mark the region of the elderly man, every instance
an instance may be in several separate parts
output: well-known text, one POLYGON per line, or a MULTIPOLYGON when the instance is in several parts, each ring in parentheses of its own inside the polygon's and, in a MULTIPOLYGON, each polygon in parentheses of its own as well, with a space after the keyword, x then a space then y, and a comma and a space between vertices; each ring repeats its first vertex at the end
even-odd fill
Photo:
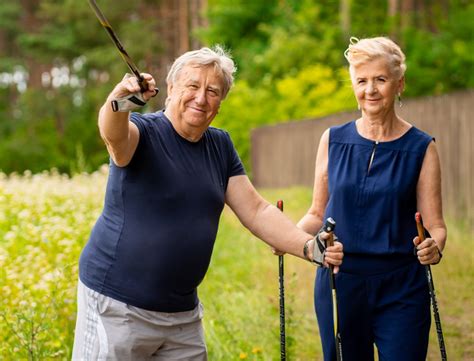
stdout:
POLYGON ((146 101, 155 94, 155 81, 151 75, 143 74, 148 88, 141 92, 136 77, 125 78, 114 89, 101 109, 99 116, 99 129, 111 158, 104 208, 81 255, 78 294, 78 312, 73 359, 160 360, 207 360, 207 354, 201 321, 202 309, 196 291, 208 268, 223 205, 228 204, 246 228, 276 249, 313 261, 338 266, 342 261, 342 245, 338 243, 322 252, 315 244, 315 237, 299 229, 275 207, 264 200, 250 183, 228 133, 210 126, 233 83, 234 63, 220 47, 187 52, 175 61, 167 77, 168 91, 166 110, 148 114, 130 113, 129 98, 134 94, 146 101))

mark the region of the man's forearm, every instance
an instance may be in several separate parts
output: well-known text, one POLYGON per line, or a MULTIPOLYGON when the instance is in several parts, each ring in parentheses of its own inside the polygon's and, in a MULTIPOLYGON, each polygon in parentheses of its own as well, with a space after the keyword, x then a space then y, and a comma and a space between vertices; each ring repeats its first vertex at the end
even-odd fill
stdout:
POLYGON ((120 143, 127 139, 129 135, 129 112, 113 112, 111 105, 111 97, 109 97, 100 110, 99 114, 98 123, 99 128, 101 136, 108 145, 114 145, 114 143, 120 143))
POLYGON ((286 252, 304 259, 306 259, 303 253, 304 243, 313 236, 296 227, 291 220, 284 215, 280 210, 274 206, 268 204, 256 213, 251 226, 250 224, 248 228, 253 234, 278 250, 286 252))

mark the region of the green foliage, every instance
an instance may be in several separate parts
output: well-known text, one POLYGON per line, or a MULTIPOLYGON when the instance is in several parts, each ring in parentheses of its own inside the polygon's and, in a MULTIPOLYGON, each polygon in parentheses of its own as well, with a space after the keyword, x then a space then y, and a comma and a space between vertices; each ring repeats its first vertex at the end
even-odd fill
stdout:
MULTIPOLYGON (((248 22, 249 12, 239 9, 229 10, 231 2, 226 0, 213 0, 209 11, 210 27, 204 39, 210 43, 223 42, 231 47, 239 68, 238 81, 225 103, 215 124, 229 130, 245 165, 249 170, 250 156, 250 132, 254 127, 278 122, 324 116, 336 112, 355 109, 356 105, 345 69, 347 65, 343 56, 348 40, 339 27, 340 14, 337 1, 281 1, 258 18, 252 12, 252 21, 248 22), (239 25, 228 27, 226 22, 230 16, 239 25)), ((431 17, 422 13, 398 15, 392 18, 388 18, 388 3, 372 0, 360 2, 350 2, 351 35, 361 38, 388 34, 401 43, 406 54, 408 66, 406 92, 407 97, 442 93, 474 86, 474 59, 472 55, 474 24, 470 19, 474 18, 473 5, 451 1, 449 14, 445 14, 437 3, 427 5, 431 17), (408 25, 416 21, 424 26, 400 28, 402 16, 408 25)))
POLYGON ((210 0, 208 3, 207 17, 209 21, 209 26, 200 30, 197 35, 206 43, 210 44, 219 43, 231 50, 241 72, 246 72, 247 64, 251 63, 253 58, 263 50, 268 42, 268 33, 263 30, 262 26, 267 23, 272 23, 276 17, 277 0, 252 1, 240 0, 210 0))
MULTIPOLYGON (((388 17, 389 3, 375 0, 348 1, 349 34, 341 26, 341 2, 329 0, 209 0, 206 13, 208 26, 195 32, 205 45, 221 43, 232 52, 238 68, 237 81, 214 124, 229 131, 246 166, 250 170, 250 132, 255 127, 278 122, 324 116, 334 112, 354 109, 356 105, 344 69, 347 65, 343 55, 349 36, 365 37, 387 35, 399 42, 407 56, 406 97, 446 93, 454 90, 474 87, 474 59, 472 55, 474 26, 474 5, 464 0, 452 0, 440 2, 415 1, 414 11, 388 17)), ((35 172, 56 167, 61 171, 72 172, 80 168, 91 171, 107 160, 105 149, 98 135, 96 123, 98 109, 113 85, 120 80, 127 69, 86 1, 62 0, 19 1, 3 0, 0 6, 0 111, 0 169, 7 173, 29 169, 35 172)), ((124 45, 144 72, 157 66, 160 55, 166 50, 160 41, 159 26, 164 20, 156 15, 163 3, 145 0, 122 2, 103 0, 100 5, 124 45)), ((155 98, 149 110, 158 109, 155 98)))
POLYGON ((275 81, 265 80, 260 84, 252 86, 246 81, 237 81, 228 98, 223 102, 219 115, 213 123, 217 126, 226 129, 230 134, 247 169, 250 170, 250 130, 259 126, 273 124, 291 119, 301 119, 321 116, 345 110, 349 107, 354 107, 356 103, 348 78, 348 71, 344 68, 335 71, 323 65, 311 65, 297 72, 293 76, 289 75, 275 81))
POLYGON ((76 160, 78 147, 89 150, 88 154, 95 155, 88 161, 87 156, 84 161, 85 171, 91 171, 91 164, 104 164, 107 160, 106 153, 100 139, 97 134, 96 117, 96 109, 89 104, 84 104, 80 107, 70 106, 71 99, 74 95, 75 90, 70 88, 60 88, 48 91, 58 104, 53 108, 45 99, 43 91, 38 89, 27 89, 19 99, 17 105, 18 112, 17 119, 10 118, 8 123, 5 123, 4 134, 0 147, 0 166, 5 170, 29 169, 33 172, 40 172, 44 169, 58 168, 62 171, 70 171, 71 161, 76 160))
MULTIPOLYGON (((0 173, 0 295, 0 360, 69 360, 72 350, 76 311, 77 264, 80 252, 102 207, 107 171, 106 167, 90 175, 83 174, 70 177, 55 172, 6 176, 0 173)), ((278 259, 271 254, 269 247, 244 229, 229 209, 224 209, 209 271, 199 289, 199 295, 205 309, 204 325, 210 360, 279 360, 279 302, 278 259)), ((445 340, 450 357, 455 360, 468 360, 474 357, 470 336, 474 331, 474 322, 470 285, 474 280, 474 254, 466 252, 473 240, 472 232, 458 222, 448 221, 450 235, 442 262, 433 269, 445 340)), ((288 360, 308 360, 321 359, 322 355, 313 303, 314 266, 292 256, 285 256, 285 288, 287 348, 288 360)), ((295 222, 303 216, 311 202, 311 190, 306 187, 274 190, 265 190, 261 193, 273 204, 282 197, 285 202, 285 213, 295 222)), ((428 360, 439 360, 435 331, 433 325, 428 360)))
MULTIPOLYGON (((6 24, 0 31, 0 39, 5 40, 2 44, 8 54, 0 60, 0 92, 2 96, 0 102, 0 170, 7 172, 28 170, 39 172, 45 169, 57 168, 62 172, 91 171, 109 160, 97 130, 97 119, 98 109, 105 99, 113 84, 119 81, 128 69, 119 58, 118 52, 90 8, 87 2, 67 0, 60 1, 48 0, 25 2, 21 8, 14 0, 8 0, 0 5, 0 24, 6 24), (11 79, 15 71, 25 73, 29 79, 26 91, 11 79)), ((147 14, 138 14, 144 6, 153 7, 144 0, 131 3, 119 3, 111 1, 100 2, 100 6, 106 9, 108 19, 120 36, 128 51, 139 59, 153 60, 162 51, 155 37, 143 36, 144 33, 153 33, 158 21, 147 14)), ((145 68, 145 63, 137 63, 145 68)))
POLYGON ((22 10, 21 5, 17 2, 10 0, 6 0, 8 1, 2 2, 2 6, 0 6, 0 24, 1 28, 8 30, 12 35, 18 28, 18 21, 21 15, 22 10))
POLYGON ((257 56, 254 67, 266 75, 276 79, 292 75, 306 67, 319 64, 335 69, 341 66, 341 55, 338 49, 342 46, 340 30, 333 25, 337 18, 331 11, 332 5, 316 3, 306 0, 301 2, 295 2, 291 11, 286 15, 287 9, 280 9, 280 17, 286 20, 273 26, 269 24, 264 27, 269 36, 269 43, 262 53, 257 56))
POLYGON ((56 172, 33 175, 29 171, 22 176, 11 175, 8 179, 0 173, 0 292, 2 296, 0 300, 0 360, 33 360, 70 359, 75 319, 75 286, 77 278, 77 265, 79 253, 100 210, 103 198, 99 190, 99 197, 96 190, 105 186, 105 172, 98 172, 92 175, 69 178, 56 172))
POLYGON ((407 59, 407 95, 414 96, 437 94, 442 94, 450 91, 467 88, 474 88, 474 58, 472 50, 474 46, 474 22, 470 20, 474 17, 474 3, 463 9, 457 9, 451 12, 446 20, 441 23, 439 32, 431 32, 410 28, 405 32, 407 59))
POLYGON ((262 78, 273 79, 285 76, 289 73, 295 73, 304 67, 320 62, 331 66, 340 64, 340 55, 337 50, 337 41, 340 40, 338 27, 333 25, 337 18, 337 5, 334 13, 334 2, 326 1, 316 3, 310 0, 298 1, 268 1, 252 2, 242 1, 240 6, 229 0, 214 0, 210 1, 208 13, 209 27, 200 32, 201 38, 208 43, 222 43, 231 49, 239 69, 239 77, 248 81, 253 85, 258 85, 262 78))

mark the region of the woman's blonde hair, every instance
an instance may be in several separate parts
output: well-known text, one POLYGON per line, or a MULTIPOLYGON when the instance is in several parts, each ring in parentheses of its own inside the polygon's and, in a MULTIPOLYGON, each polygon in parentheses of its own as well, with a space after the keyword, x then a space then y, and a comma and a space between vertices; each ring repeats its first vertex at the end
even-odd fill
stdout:
POLYGON ((344 53, 345 58, 348 60, 351 77, 353 73, 353 68, 360 64, 362 64, 377 58, 383 57, 388 60, 390 66, 393 72, 399 79, 403 77, 407 67, 405 61, 405 55, 397 44, 387 37, 378 37, 362 39, 360 40, 354 37, 351 37, 349 46, 344 53))

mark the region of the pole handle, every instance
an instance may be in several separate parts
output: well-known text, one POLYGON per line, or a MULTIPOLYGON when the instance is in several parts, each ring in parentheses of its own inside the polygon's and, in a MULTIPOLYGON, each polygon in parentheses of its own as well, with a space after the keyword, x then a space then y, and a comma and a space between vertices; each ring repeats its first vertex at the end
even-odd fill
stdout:
POLYGON ((283 211, 283 200, 278 200, 277 203, 277 208, 281 211, 283 211))
POLYGON ((425 232, 423 224, 422 219, 420 212, 416 212, 415 215, 416 224, 417 228, 418 236, 420 240, 420 242, 423 242, 425 239, 425 232))
POLYGON ((326 233, 329 233, 329 237, 326 241, 326 244, 329 246, 333 246, 334 242, 334 231, 336 224, 336 222, 330 217, 328 218, 327 218, 324 226, 323 229, 326 233))

